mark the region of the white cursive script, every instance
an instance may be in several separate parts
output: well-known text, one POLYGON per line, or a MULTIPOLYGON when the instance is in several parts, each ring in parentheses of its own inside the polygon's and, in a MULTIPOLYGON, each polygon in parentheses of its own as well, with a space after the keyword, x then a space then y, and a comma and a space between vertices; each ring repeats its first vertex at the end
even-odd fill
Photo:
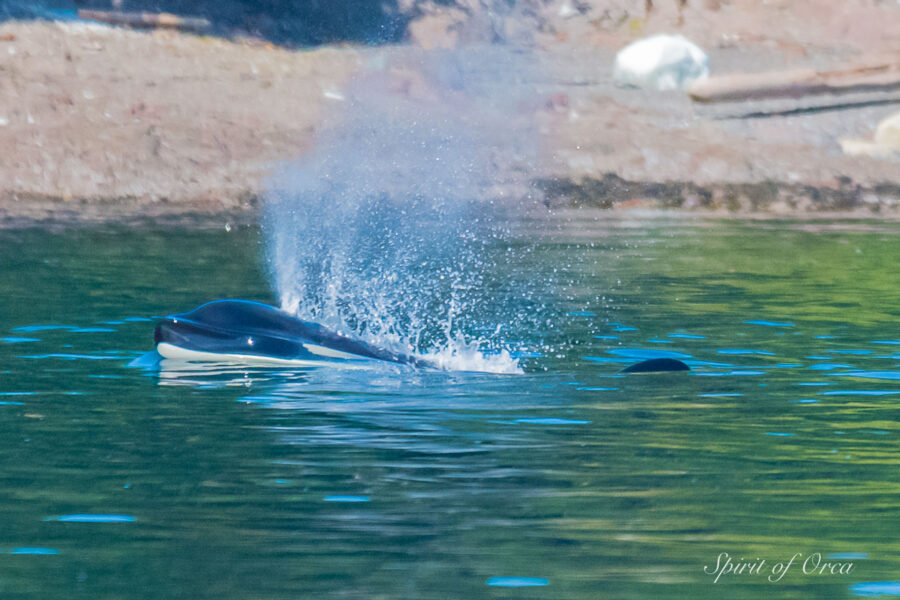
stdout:
POLYGON ((787 561, 772 562, 761 558, 753 560, 747 560, 743 557, 735 558, 727 552, 722 552, 717 557, 715 566, 705 565, 703 569, 705 573, 714 577, 713 582, 718 583, 723 576, 765 576, 769 582, 775 583, 780 582, 795 564, 800 565, 799 571, 804 575, 848 575, 855 565, 851 562, 830 562, 825 560, 819 552, 812 553, 804 559, 803 553, 797 552, 787 561))

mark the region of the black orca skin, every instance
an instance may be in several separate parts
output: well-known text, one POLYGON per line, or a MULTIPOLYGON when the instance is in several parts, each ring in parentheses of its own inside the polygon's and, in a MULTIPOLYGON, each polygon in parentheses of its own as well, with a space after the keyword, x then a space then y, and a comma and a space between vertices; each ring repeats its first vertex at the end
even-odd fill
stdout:
POLYGON ((154 337, 156 344, 168 344, 182 349, 212 354, 254 356, 287 360, 320 360, 332 356, 323 350, 349 354, 355 357, 373 359, 421 367, 435 367, 428 361, 409 355, 384 349, 343 335, 315 323, 300 320, 275 307, 257 302, 242 300, 217 300, 205 304, 191 311, 164 317, 157 325, 154 337))
POLYGON ((639 362, 622 369, 620 373, 641 373, 666 372, 689 371, 690 367, 682 361, 670 358, 656 358, 639 362))

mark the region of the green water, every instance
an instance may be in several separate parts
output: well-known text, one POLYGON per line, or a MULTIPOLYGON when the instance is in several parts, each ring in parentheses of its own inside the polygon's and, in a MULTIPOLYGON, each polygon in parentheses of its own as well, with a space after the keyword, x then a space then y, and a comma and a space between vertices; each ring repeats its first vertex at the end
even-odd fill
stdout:
POLYGON ((518 348, 525 375, 416 372, 391 368, 356 372, 168 364, 159 371, 127 367, 152 346, 152 317, 188 309, 211 298, 239 297, 274 302, 262 269, 259 231, 252 229, 21 230, 0 232, 3 306, 0 331, 0 598, 359 598, 848 598, 879 593, 900 595, 900 503, 900 432, 899 225, 615 219, 578 213, 522 227, 521 235, 536 242, 526 261, 509 267, 497 296, 509 299, 531 281, 553 282, 543 298, 551 313, 543 332, 505 332, 518 348), (691 362, 691 374, 619 376, 618 369, 640 358, 668 354, 691 362), (758 573, 710 575, 723 551, 738 559, 766 561, 758 573), (802 562, 817 552, 829 563, 853 564, 849 573, 803 574, 802 562), (773 566, 802 552, 779 582, 767 581, 773 566))

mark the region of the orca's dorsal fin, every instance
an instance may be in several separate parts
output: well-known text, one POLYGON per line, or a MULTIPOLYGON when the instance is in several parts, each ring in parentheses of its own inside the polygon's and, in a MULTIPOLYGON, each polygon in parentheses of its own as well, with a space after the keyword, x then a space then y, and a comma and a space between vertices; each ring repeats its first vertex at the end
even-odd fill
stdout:
POLYGON ((655 358, 633 364, 621 370, 620 373, 642 373, 665 372, 690 371, 690 367, 682 361, 670 358, 655 358))

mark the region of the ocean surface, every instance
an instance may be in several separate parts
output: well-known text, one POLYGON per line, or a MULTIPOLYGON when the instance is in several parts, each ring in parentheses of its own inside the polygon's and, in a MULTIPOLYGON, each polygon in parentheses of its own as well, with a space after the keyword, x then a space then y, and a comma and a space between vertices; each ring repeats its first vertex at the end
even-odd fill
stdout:
MULTIPOLYGON (((459 360, 452 371, 422 371, 385 365, 359 370, 170 362, 146 368, 131 364, 153 348, 154 319, 221 297, 275 302, 262 258, 264 244, 257 228, 185 227, 30 229, 0 231, 0 546, 0 599, 283 598, 351 599, 544 598, 560 599, 837 598, 900 596, 900 320, 900 223, 796 221, 723 221, 678 217, 614 216, 583 211, 519 223, 504 244, 529 249, 513 261, 491 260, 481 315, 460 314, 471 342, 494 321, 503 323, 472 368, 485 366, 506 350, 516 365, 499 373, 472 372, 459 360), (690 373, 620 375, 623 366, 652 357, 674 357, 691 364, 690 373)), ((486 254, 510 252, 499 240, 486 254)))

